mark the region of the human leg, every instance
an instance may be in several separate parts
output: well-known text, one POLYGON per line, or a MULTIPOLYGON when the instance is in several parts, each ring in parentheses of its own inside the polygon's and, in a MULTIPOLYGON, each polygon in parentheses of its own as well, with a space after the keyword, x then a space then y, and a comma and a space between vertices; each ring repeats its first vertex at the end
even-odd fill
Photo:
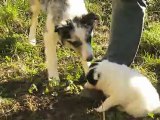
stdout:
POLYGON ((132 62, 136 54, 138 48, 142 30, 143 24, 144 15, 146 6, 146 1, 144 0, 112 0, 112 19, 111 28, 110 43, 107 51, 103 59, 107 59, 110 61, 115 62, 121 64, 125 64, 129 66, 132 62))

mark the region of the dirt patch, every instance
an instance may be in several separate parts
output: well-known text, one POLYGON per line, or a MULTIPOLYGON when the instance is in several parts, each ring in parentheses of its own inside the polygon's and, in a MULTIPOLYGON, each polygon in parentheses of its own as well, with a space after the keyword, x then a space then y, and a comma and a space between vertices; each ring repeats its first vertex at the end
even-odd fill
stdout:
MULTIPOLYGON (((63 88, 57 92, 58 96, 47 95, 43 95, 39 93, 28 94, 28 90, 31 83, 21 82, 23 81, 17 82, 13 82, 8 82, 1 84, 1 96, 7 98, 11 99, 14 101, 12 103, 8 102, 2 103, 0 105, 1 114, 0 112, 0 120, 103 120, 102 115, 103 117, 102 113, 98 113, 94 111, 94 108, 99 106, 101 103, 105 98, 102 92, 93 90, 83 90, 78 94, 66 92, 63 88)), ((143 119, 135 119, 125 113, 119 112, 117 109, 113 108, 106 112, 106 120, 151 120, 147 118, 143 119)), ((155 119, 158 120, 160 119, 155 119)))
POLYGON ((98 98, 97 100, 93 100, 92 98, 88 98, 81 95, 71 94, 65 94, 65 92, 63 93, 57 93, 60 94, 56 97, 55 97, 48 95, 47 96, 45 95, 37 96, 39 95, 32 95, 26 94, 18 98, 17 99, 17 103, 18 103, 16 107, 18 108, 16 112, 13 110, 10 111, 10 113, 4 114, 2 117, 1 115, 1 120, 46 120, 82 120, 83 117, 83 120, 96 120, 100 118, 101 118, 101 114, 98 114, 92 109, 97 106, 98 102, 98 98))

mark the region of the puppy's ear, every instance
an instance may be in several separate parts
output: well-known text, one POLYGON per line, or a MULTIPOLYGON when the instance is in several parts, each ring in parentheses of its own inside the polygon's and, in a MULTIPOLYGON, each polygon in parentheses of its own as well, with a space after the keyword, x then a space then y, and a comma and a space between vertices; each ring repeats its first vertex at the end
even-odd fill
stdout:
POLYGON ((98 65, 98 64, 99 63, 95 62, 93 63, 88 67, 91 68, 98 65))
POLYGON ((94 68, 90 70, 86 76, 86 78, 90 84, 91 84, 95 86, 97 83, 98 79, 94 79, 95 69, 96 68, 94 68))
POLYGON ((95 13, 91 12, 86 15, 82 16, 81 23, 84 24, 90 25, 93 26, 94 22, 97 20, 99 20, 98 14, 97 16, 95 13))
POLYGON ((66 21, 66 24, 62 24, 58 25, 55 26, 55 32, 56 32, 60 35, 61 39, 67 39, 71 38, 70 33, 74 28, 72 22, 70 21, 66 21))
POLYGON ((101 63, 101 60, 97 60, 93 62, 89 67, 90 68, 97 66, 99 63, 100 61, 101 63))

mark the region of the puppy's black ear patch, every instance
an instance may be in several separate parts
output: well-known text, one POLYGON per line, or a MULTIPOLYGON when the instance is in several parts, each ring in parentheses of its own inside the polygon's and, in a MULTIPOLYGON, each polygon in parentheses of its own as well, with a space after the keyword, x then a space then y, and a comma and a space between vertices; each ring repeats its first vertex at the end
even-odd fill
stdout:
POLYGON ((86 76, 86 78, 90 84, 95 85, 96 85, 98 80, 96 80, 94 79, 94 75, 95 69, 91 69, 86 76))
POLYGON ((97 60, 95 61, 88 67, 91 68, 98 65, 99 63, 100 61, 101 63, 101 60, 97 60))
POLYGON ((94 62, 101 62, 103 60, 97 60, 94 62))
POLYGON ((99 64, 96 62, 95 62, 93 63, 88 67, 91 68, 95 66, 99 64))

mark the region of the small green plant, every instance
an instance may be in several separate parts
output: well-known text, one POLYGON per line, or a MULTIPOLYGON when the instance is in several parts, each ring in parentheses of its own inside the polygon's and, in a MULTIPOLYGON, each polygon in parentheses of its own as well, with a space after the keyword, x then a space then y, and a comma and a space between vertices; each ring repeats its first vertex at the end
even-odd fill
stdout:
POLYGON ((153 119, 154 119, 154 114, 152 113, 148 113, 148 116, 153 119))
POLYGON ((33 92, 38 92, 38 89, 36 85, 34 84, 32 84, 28 90, 30 94, 35 93, 33 92))

